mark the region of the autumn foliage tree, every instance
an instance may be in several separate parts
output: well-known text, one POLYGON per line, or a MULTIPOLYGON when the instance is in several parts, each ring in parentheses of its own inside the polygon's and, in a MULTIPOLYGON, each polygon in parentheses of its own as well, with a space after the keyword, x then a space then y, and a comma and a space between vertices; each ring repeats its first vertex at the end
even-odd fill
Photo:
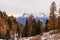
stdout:
POLYGON ((23 29, 23 25, 21 25, 18 23, 17 22, 15 17, 11 16, 7 16, 6 12, 5 11, 1 12, 3 11, 0 11, 0 38, 10 38, 11 36, 11 31, 13 36, 14 35, 17 33, 17 28, 18 26, 16 25, 20 25, 19 28, 19 29, 22 34, 23 29))
POLYGON ((49 27, 48 27, 50 30, 57 29, 57 21, 55 12, 56 10, 56 3, 54 2, 52 2, 50 9, 50 17, 49 15, 50 18, 49 23, 49 27))
POLYGON ((24 28, 24 32, 23 33, 24 37, 33 36, 37 35, 38 33, 40 36, 40 32, 41 34, 44 30, 42 21, 41 23, 39 19, 38 24, 36 21, 33 15, 31 15, 27 18, 26 19, 26 23, 24 28))

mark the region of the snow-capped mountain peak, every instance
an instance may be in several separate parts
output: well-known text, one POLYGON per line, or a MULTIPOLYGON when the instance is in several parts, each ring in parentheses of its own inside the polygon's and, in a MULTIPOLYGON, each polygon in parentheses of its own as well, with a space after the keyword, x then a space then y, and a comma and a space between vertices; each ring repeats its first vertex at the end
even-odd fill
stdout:
POLYGON ((39 19, 41 21, 44 23, 45 23, 47 19, 48 19, 44 13, 34 14, 31 13, 31 14, 24 13, 21 17, 16 18, 16 20, 17 22, 22 24, 25 25, 26 19, 28 17, 31 15, 33 15, 33 16, 35 19, 37 23, 39 19))

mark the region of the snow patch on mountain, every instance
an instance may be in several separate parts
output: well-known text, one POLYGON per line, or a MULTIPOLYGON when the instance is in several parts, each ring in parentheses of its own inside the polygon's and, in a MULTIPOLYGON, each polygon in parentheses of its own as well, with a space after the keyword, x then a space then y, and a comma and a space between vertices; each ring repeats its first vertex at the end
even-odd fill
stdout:
POLYGON ((43 25, 45 25, 47 19, 48 19, 45 15, 44 13, 36 14, 38 15, 28 14, 24 13, 23 16, 16 18, 16 20, 17 22, 23 24, 24 26, 26 22, 26 18, 30 16, 31 15, 33 15, 36 21, 37 23, 39 19, 41 21, 45 24, 43 25), (39 15, 40 15, 40 16, 39 17, 39 15))

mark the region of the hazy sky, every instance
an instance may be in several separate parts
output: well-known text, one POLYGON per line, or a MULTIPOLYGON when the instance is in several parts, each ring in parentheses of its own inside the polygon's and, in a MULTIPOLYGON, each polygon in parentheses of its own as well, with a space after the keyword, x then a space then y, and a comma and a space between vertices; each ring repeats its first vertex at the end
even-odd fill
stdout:
POLYGON ((42 13, 45 13, 46 15, 49 14, 49 8, 50 8, 50 5, 52 1, 55 1, 58 8, 59 8, 59 5, 60 5, 60 0, 0 0, 0 10, 2 10, 2 11, 6 11, 6 12, 8 15, 14 15, 15 17, 18 17, 21 16, 23 13, 28 13, 29 14, 29 13, 32 13, 36 15, 37 14, 39 13, 42 12, 42 13), (35 13, 36 13, 36 14, 35 13))

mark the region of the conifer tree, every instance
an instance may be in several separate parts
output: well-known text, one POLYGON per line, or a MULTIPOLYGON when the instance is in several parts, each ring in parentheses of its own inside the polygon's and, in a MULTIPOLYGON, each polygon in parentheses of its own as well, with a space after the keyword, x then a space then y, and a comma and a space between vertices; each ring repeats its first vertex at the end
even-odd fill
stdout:
POLYGON ((40 25, 40 20, 38 20, 36 31, 36 35, 39 34, 39 36, 41 32, 40 25))
POLYGON ((46 21, 45 32, 49 31, 48 26, 48 24, 49 20, 47 19, 46 21))
POLYGON ((55 13, 56 9, 56 3, 54 2, 52 2, 50 9, 50 22, 49 20, 50 24, 49 29, 52 30, 54 29, 54 31, 57 27, 57 23, 56 25, 57 22, 55 13))
POLYGON ((26 18, 25 26, 22 34, 23 37, 27 37, 28 36, 27 31, 28 33, 28 18, 26 18))

